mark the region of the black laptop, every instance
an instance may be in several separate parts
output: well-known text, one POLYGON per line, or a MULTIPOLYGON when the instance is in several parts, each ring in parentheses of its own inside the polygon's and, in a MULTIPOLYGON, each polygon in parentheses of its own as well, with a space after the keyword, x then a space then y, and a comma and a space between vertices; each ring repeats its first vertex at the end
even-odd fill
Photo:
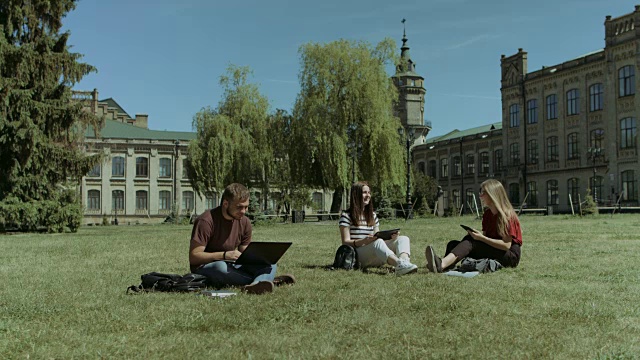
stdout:
POLYGON ((233 263, 243 265, 271 265, 276 264, 292 244, 291 242, 260 242, 252 241, 237 260, 233 263))

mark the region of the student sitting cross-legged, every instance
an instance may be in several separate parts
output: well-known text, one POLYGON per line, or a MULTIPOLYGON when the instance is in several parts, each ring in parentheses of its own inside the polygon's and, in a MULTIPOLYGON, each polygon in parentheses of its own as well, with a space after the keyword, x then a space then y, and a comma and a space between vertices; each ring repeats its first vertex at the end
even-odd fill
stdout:
POLYGON ((379 231, 379 222, 376 214, 373 210, 370 188, 366 182, 357 182, 351 187, 350 208, 343 212, 339 221, 342 244, 353 246, 356 250, 360 266, 364 268, 379 266, 386 264, 394 265, 396 276, 417 272, 417 266, 410 262, 410 241, 408 237, 394 234, 390 240, 382 240, 373 235, 379 231))
POLYGON ((471 231, 460 241, 455 240, 448 243, 445 257, 441 259, 435 253, 434 248, 429 245, 426 249, 427 267, 429 271, 439 273, 453 266, 464 257, 469 257, 477 259, 484 258, 494 259, 505 267, 516 267, 520 260, 522 240, 522 232, 518 218, 508 198, 505 190, 501 183, 493 178, 482 182, 480 190, 480 198, 487 208, 483 214, 482 225, 482 233, 471 231))
POLYGON ((207 277, 208 284, 216 287, 235 286, 242 286, 241 291, 253 294, 271 293, 275 286, 295 283, 295 277, 287 274, 275 277, 276 265, 236 265, 232 261, 236 260, 247 247, 252 239, 252 226, 249 220, 245 215, 249 205, 249 190, 243 185, 234 182, 225 188, 220 206, 206 211, 195 220, 190 243, 189 258, 191 272, 199 274, 207 277))

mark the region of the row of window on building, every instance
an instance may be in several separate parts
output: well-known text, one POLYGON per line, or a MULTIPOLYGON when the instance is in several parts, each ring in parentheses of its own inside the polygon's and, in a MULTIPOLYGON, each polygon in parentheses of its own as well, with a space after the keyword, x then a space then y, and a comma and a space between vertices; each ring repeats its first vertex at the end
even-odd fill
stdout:
MULTIPOLYGON (((126 177, 126 159, 122 156, 113 156, 111 160, 111 177, 126 177)), ((149 178, 149 157, 136 157, 135 177, 140 178, 149 178)), ((169 178, 172 176, 172 158, 158 158, 158 177, 169 178)), ((102 164, 96 164, 87 175, 89 177, 101 177, 102 164)), ((182 179, 187 177, 185 164, 186 160, 183 158, 182 179)))
MULTIPOLYGON (((102 212, 102 199, 100 190, 93 189, 87 191, 87 198, 86 207, 89 212, 102 212)), ((111 212, 125 212, 125 190, 111 190, 111 212)), ((171 210, 173 201, 172 192, 169 190, 161 190, 158 194, 158 212, 167 212, 171 210)), ((135 210, 149 212, 149 192, 146 190, 135 190, 135 210)), ((193 191, 190 190, 182 192, 182 204, 181 209, 183 212, 190 213, 195 209, 195 196, 193 191)), ((314 192, 312 195, 312 201, 314 209, 324 210, 324 195, 320 192, 314 192)), ((215 208, 218 204, 219 194, 215 193, 210 195, 205 196, 205 209, 215 208)), ((270 197, 267 207, 275 210, 277 201, 281 196, 281 192, 274 192, 270 197)), ((261 210, 264 210, 260 191, 255 193, 259 201, 261 210)))
MULTIPOLYGON (((620 120, 620 138, 619 145, 620 149, 636 148, 637 139, 636 118, 629 117, 620 120)), ((579 134, 575 132, 567 135, 566 140, 566 160, 580 159, 581 155, 579 151, 579 134)), ((590 131, 590 143, 591 153, 587 156, 598 156, 600 151, 604 149, 604 129, 600 128, 590 131)), ((545 141, 546 148, 545 157, 546 162, 559 162, 559 141, 557 136, 548 136, 545 141)), ((540 155, 540 150, 537 138, 527 141, 527 164, 538 164, 540 155)), ((509 165, 514 166, 520 165, 520 145, 517 141, 509 145, 509 165)), ((479 152, 478 165, 480 174, 489 174, 489 151, 479 152)), ((473 175, 476 171, 476 158, 474 154, 467 154, 465 160, 465 175, 473 175)), ((503 170, 504 166, 502 149, 496 149, 493 156, 494 164, 494 172, 499 172, 503 170)), ((428 169, 426 173, 424 161, 418 164, 420 171, 432 177, 436 178, 436 160, 429 160, 428 169)), ((461 156, 454 156, 452 160, 453 170, 452 176, 461 176, 463 168, 461 156)), ((447 178, 449 174, 449 158, 441 158, 440 163, 440 178, 447 178)))
MULTIPOLYGON (((618 97, 630 96, 635 94, 635 71, 633 66, 629 65, 620 68, 618 72, 618 84, 619 82, 618 97)), ((589 87, 589 112, 603 110, 604 98, 604 87, 602 83, 596 83, 589 87)), ((575 88, 567 91, 565 95, 566 111, 567 116, 575 115, 579 114, 580 102, 579 90, 575 88)), ((552 94, 545 97, 546 119, 551 120, 558 118, 558 100, 556 94, 552 94)), ((527 124, 534 124, 538 122, 538 103, 537 99, 531 99, 526 102, 527 120, 527 124)), ((509 108, 510 127, 518 127, 520 124, 520 108, 519 104, 512 104, 509 108)))
MULTIPOLYGON (((101 196, 101 190, 88 190, 86 208, 90 211, 102 211, 101 196)), ((124 212, 125 208, 125 190, 111 190, 111 210, 124 212)), ((149 192, 146 190, 135 190, 135 211, 149 211, 149 192)), ((173 201, 172 192, 169 190, 161 190, 158 194, 158 211, 170 211, 172 207, 173 201)), ((184 212, 192 212, 195 207, 195 197, 193 191, 182 191, 182 205, 181 210, 184 212)), ((206 208, 212 208, 217 206, 217 195, 205 197, 206 208)))
MULTIPOLYGON (((638 196, 637 181, 634 170, 621 171, 621 189, 620 195, 613 190, 607 191, 604 186, 604 178, 601 176, 590 177, 588 186, 591 190, 595 200, 600 204, 607 203, 612 204, 616 202, 619 195, 621 196, 621 201, 638 201, 638 196)), ((584 197, 585 193, 581 193, 581 184, 579 178, 572 178, 567 180, 566 203, 572 202, 575 206, 580 200, 584 201, 584 197)), ((560 198, 559 181, 552 179, 546 181, 546 206, 560 205, 560 198)), ((531 181, 526 184, 526 204, 531 207, 536 207, 542 205, 540 202, 538 184, 536 181, 531 181)), ((519 206, 521 202, 520 187, 520 183, 510 183, 508 186, 508 193, 511 204, 519 206)), ((455 189, 451 191, 451 204, 449 201, 448 192, 444 190, 444 204, 449 207, 455 204, 458 209, 461 205, 460 190, 455 189)), ((477 206, 479 206, 478 197, 474 189, 468 188, 465 195, 466 199, 466 206, 473 209, 477 206)))

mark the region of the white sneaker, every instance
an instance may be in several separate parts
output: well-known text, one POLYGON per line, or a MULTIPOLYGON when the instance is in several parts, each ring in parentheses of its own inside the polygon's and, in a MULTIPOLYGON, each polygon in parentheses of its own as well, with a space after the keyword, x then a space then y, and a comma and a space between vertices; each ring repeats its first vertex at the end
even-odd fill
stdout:
POLYGON ((416 272, 418 268, 418 266, 409 262, 408 260, 403 259, 399 259, 397 264, 395 268, 395 272, 396 276, 399 276, 407 274, 416 272))

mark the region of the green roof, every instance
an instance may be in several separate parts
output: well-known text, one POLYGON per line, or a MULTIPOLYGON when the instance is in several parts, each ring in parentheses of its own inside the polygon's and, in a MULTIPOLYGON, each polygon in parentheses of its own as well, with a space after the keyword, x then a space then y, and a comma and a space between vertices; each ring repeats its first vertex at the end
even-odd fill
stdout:
MULTIPOLYGON (((159 130, 151 130, 112 120, 107 119, 103 128, 100 132, 100 138, 131 139, 156 140, 191 140, 196 139, 196 133, 192 132, 163 131, 159 130)), ((86 137, 91 138, 95 138, 95 131, 90 127, 86 132, 86 137)))
POLYGON ((107 104, 108 108, 114 108, 116 109, 118 113, 123 114, 130 118, 132 117, 112 98, 108 98, 103 100, 99 100, 99 103, 103 103, 107 104))
POLYGON ((444 135, 438 136, 431 138, 426 138, 425 144, 433 143, 464 137, 490 132, 493 125, 494 130, 498 130, 502 129, 502 124, 503 123, 499 122, 491 124, 483 125, 478 127, 462 130, 463 131, 456 129, 444 135))

